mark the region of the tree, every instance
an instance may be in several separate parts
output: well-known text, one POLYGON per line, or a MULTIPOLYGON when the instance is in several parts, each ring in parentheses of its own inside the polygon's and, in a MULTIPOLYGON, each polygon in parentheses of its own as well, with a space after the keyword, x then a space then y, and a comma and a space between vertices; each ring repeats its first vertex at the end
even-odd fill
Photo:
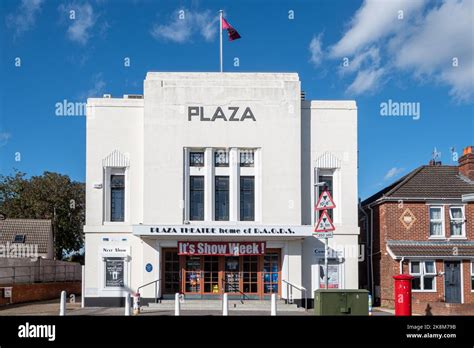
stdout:
POLYGON ((54 245, 56 259, 62 259, 64 254, 78 251, 83 247, 84 241, 83 234, 85 199, 85 190, 84 183, 73 181, 66 175, 50 172, 45 172, 40 176, 33 176, 28 179, 25 173, 17 172, 11 176, 0 175, 0 212, 8 218, 43 219, 50 219, 53 225, 54 245))

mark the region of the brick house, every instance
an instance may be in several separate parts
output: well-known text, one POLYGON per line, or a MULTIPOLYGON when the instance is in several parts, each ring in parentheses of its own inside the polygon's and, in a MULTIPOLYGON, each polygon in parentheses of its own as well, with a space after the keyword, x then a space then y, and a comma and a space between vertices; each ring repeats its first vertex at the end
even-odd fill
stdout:
POLYGON ((412 284, 413 290, 412 302, 414 312, 422 314, 474 314, 474 159, 473 146, 468 146, 456 166, 443 165, 439 162, 430 161, 429 165, 422 165, 411 172, 367 199, 360 204, 359 224, 361 229, 360 241, 365 247, 365 260, 360 265, 360 287, 368 289, 374 295, 374 304, 394 308, 394 281, 392 276, 402 273, 414 276, 412 284))

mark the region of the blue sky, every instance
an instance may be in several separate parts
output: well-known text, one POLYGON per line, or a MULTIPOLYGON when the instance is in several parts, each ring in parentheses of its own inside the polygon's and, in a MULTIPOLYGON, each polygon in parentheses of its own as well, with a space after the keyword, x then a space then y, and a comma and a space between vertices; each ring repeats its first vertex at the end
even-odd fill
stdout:
POLYGON ((11 174, 14 168, 35 176, 46 170, 67 174, 76 180, 85 181, 85 119, 81 116, 56 116, 55 104, 62 101, 83 102, 87 96, 101 96, 104 92, 117 96, 129 93, 142 93, 142 84, 147 71, 215 71, 219 70, 218 10, 223 8, 227 19, 239 32, 243 39, 224 43, 224 70, 235 72, 298 72, 308 99, 355 99, 358 105, 359 125, 359 196, 365 198, 430 159, 434 148, 440 153, 443 164, 454 164, 451 148, 460 153, 465 146, 474 144, 474 111, 473 2, 469 0, 436 1, 420 0, 350 1, 224 1, 80 0, 71 1, 39 0, 1 0, 0 5, 0 174, 11 174), (413 115, 388 117, 381 115, 381 103, 389 101, 419 103, 419 118, 413 115), (126 58, 130 58, 130 67, 123 66, 126 58), (233 65, 235 56, 239 59, 239 67, 233 65), (180 10, 184 11, 184 18, 179 18, 180 10))

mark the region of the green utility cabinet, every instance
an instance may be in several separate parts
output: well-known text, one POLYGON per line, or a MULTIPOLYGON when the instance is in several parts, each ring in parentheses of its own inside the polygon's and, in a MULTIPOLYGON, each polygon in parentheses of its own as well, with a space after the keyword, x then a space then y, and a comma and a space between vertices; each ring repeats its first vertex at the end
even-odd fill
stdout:
POLYGON ((368 315, 369 308, 368 297, 369 292, 366 290, 333 289, 319 289, 314 292, 314 303, 315 315, 368 315))

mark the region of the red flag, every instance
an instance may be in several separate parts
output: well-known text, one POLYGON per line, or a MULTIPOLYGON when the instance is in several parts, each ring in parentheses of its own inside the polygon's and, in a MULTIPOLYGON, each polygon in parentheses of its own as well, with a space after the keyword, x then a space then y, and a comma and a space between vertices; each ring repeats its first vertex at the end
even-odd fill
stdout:
POLYGON ((232 41, 241 38, 241 37, 237 31, 222 17, 222 28, 227 30, 228 32, 229 41, 232 41))

